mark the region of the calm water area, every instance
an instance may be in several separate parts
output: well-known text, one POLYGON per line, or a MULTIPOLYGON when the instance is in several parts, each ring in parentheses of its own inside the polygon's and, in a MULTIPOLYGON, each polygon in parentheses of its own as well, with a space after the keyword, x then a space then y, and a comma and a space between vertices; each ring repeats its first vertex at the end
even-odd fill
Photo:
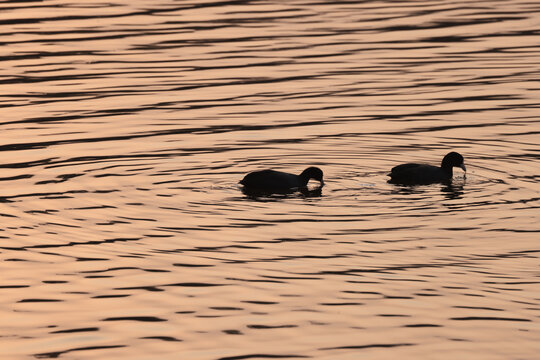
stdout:
POLYGON ((78 0, 22 1, 0 1, 0 219, 0 359, 178 359, 201 360, 280 359, 419 359, 532 360, 540 357, 540 2, 531 0, 343 1, 313 0, 269 1, 198 0, 120 1, 78 0), (248 197, 237 182, 248 172, 269 168, 298 174, 309 165, 322 168, 326 185, 319 191, 279 195, 248 197), (404 161, 437 164, 450 150, 463 154, 468 173, 457 169, 451 184, 401 186, 387 183, 387 172, 404 161))

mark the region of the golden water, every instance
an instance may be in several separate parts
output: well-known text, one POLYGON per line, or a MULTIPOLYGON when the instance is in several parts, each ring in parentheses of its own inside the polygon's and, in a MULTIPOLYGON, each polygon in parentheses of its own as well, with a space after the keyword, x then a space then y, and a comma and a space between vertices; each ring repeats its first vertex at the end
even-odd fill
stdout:
POLYGON ((533 1, 172 1, 141 1, 105 2, 56 0, 43 2, 9 1, 0 3, 1 204, 0 358, 233 360, 275 358, 358 359, 537 359, 540 352, 540 188, 539 184, 540 128, 540 4, 533 1), (249 171, 270 168, 298 173, 310 164, 324 169, 326 185, 319 196, 292 195, 250 198, 236 184, 249 171), (463 153, 469 173, 456 172, 453 186, 400 187, 386 183, 386 174, 393 165, 411 161, 437 164, 451 150, 463 153))

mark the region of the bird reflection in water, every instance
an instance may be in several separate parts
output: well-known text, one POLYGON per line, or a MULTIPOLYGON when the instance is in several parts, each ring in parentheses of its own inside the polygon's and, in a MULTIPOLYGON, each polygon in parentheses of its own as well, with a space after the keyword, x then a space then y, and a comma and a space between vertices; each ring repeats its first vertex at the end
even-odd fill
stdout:
MULTIPOLYGON (((464 188, 465 182, 455 183, 450 181, 442 183, 441 192, 444 197, 449 200, 459 199, 463 197, 464 193, 464 188)), ((420 186, 412 186, 402 185, 392 191, 392 193, 397 194, 409 195, 418 194, 424 193, 424 187, 420 186)))
POLYGON ((322 197, 322 185, 313 188, 303 187, 293 189, 283 190, 268 190, 256 189, 247 187, 243 187, 242 190, 243 194, 244 194, 251 199, 256 200, 260 198, 274 198, 272 199, 288 198, 297 196, 303 198, 313 198, 322 197))
POLYGON ((441 189, 442 194, 449 200, 459 199, 463 197, 464 192, 465 178, 462 179, 464 180, 460 183, 455 183, 449 182, 445 184, 444 185, 441 189))

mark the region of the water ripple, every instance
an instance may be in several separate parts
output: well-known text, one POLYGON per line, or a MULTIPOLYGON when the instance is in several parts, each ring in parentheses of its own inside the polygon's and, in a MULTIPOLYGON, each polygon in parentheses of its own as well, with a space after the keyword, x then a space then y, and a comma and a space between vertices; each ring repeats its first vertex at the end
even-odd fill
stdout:
POLYGON ((54 3, 12 1, 1 3, 0 106, 3 110, 2 133, 0 258, 4 264, 1 288, 4 326, 0 326, 0 345, 6 358, 54 358, 80 356, 89 358, 182 357, 193 359, 332 358, 387 357, 418 358, 418 352, 447 359, 481 350, 486 357, 531 358, 538 354, 538 245, 538 91, 538 5, 528 1, 412 2, 297 1, 281 3, 230 0, 150 3, 70 3, 60 0, 54 3), (309 165, 323 168, 326 186, 282 194, 249 193, 237 184, 247 172, 268 168, 299 173, 309 165), (397 164, 411 162, 439 164, 443 155, 452 150, 463 153, 468 173, 457 171, 451 184, 403 186, 388 184, 386 173, 397 164))

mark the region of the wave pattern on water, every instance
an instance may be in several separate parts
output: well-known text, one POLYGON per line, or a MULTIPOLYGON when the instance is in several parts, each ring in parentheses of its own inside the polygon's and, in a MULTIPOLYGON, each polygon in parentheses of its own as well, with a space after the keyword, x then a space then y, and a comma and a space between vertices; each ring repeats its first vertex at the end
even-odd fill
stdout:
POLYGON ((0 4, 1 53, 0 82, 1 133, 0 257, 2 261, 0 345, 8 358, 148 358, 231 359, 390 357, 411 358, 436 357, 530 358, 538 355, 539 263, 538 231, 540 134, 538 45, 540 5, 527 1, 304 1, 275 2, 253 1, 71 2, 56 0, 47 2, 10 1, 0 4), (247 172, 268 167, 298 173, 309 164, 324 169, 326 186, 319 190, 270 196, 246 196, 236 184, 247 172), (451 149, 463 153, 469 172, 456 174, 452 184, 407 187, 388 184, 386 174, 395 164, 412 161, 437 164, 451 149))

